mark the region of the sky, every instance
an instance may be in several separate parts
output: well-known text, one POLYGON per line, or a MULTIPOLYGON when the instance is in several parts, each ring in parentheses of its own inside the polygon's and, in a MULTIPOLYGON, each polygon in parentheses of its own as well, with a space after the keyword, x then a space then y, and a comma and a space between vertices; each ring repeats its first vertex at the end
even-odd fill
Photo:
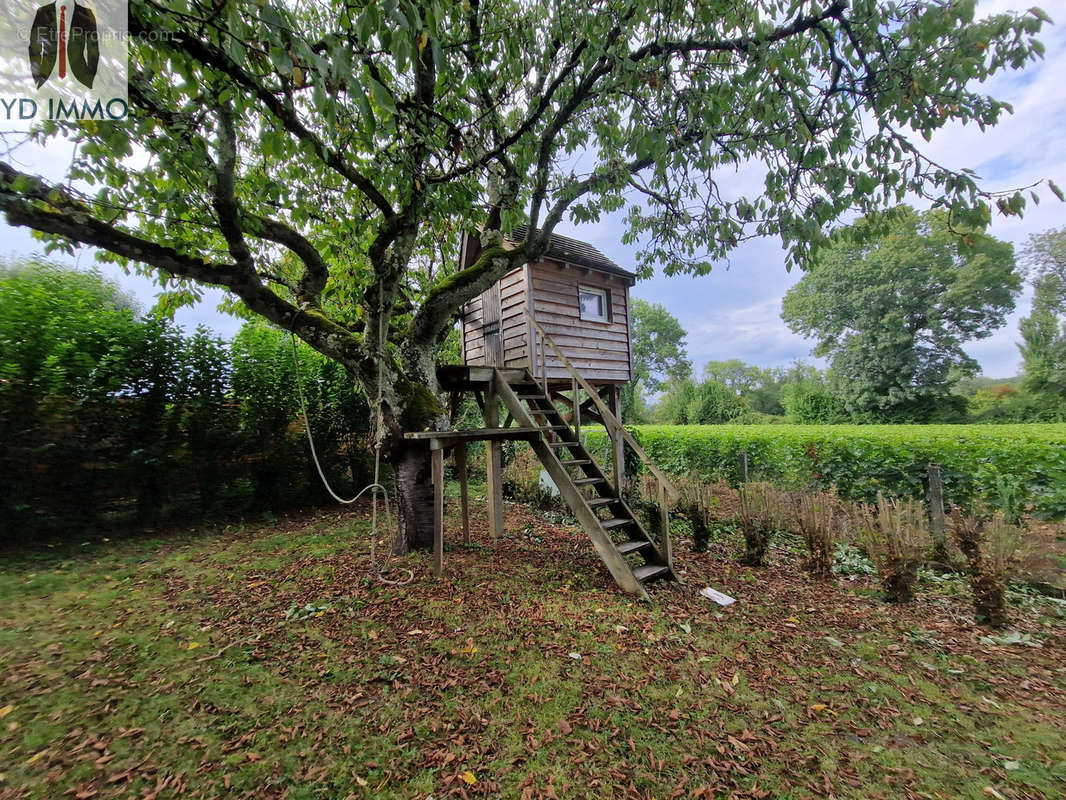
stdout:
MULTIPOLYGON (((632 290, 633 296, 664 305, 688 332, 688 354, 698 372, 707 361, 734 358, 762 366, 784 366, 799 358, 809 361, 812 342, 792 333, 780 319, 781 298, 802 274, 786 271, 784 255, 778 240, 765 238, 744 243, 705 277, 657 275, 639 282, 632 290)), ((950 167, 975 169, 987 189, 1011 189, 1049 177, 1066 188, 1066 0, 1051 0, 1040 5, 1060 25, 1046 26, 1040 38, 1046 46, 1045 59, 1017 72, 1000 73, 981 90, 1014 105, 1014 113, 983 133, 974 125, 944 127, 922 150, 935 160, 950 167)), ((1028 313, 1031 297, 1027 290, 1004 326, 988 338, 966 345, 966 351, 979 362, 983 374, 995 378, 1013 376, 1019 369, 1017 321, 1028 313)), ((1033 233, 1066 225, 1066 207, 1044 190, 1040 206, 1030 204, 1023 219, 994 215, 988 233, 1019 246, 1033 233)), ((574 226, 564 221, 556 231, 592 243, 623 267, 632 266, 637 247, 621 244, 624 227, 621 212, 593 224, 574 226)), ((222 295, 212 290, 196 308, 179 310, 176 321, 188 328, 204 323, 223 336, 231 336, 242 322, 214 310, 222 295)), ((15 229, 0 221, 0 257, 11 258, 41 252, 41 246, 26 229, 15 229)), ((70 154, 51 149, 46 153, 30 150, 19 152, 20 165, 46 177, 59 178, 70 154)), ((159 288, 144 276, 126 275, 113 264, 98 267, 150 307, 159 288)), ((978 5, 978 17, 1004 10, 1025 11, 1031 4, 1014 0, 992 0, 978 5)), ((754 167, 720 178, 720 183, 742 185, 759 178, 754 167)), ((74 261, 86 267, 96 264, 90 250, 82 249, 74 261)))

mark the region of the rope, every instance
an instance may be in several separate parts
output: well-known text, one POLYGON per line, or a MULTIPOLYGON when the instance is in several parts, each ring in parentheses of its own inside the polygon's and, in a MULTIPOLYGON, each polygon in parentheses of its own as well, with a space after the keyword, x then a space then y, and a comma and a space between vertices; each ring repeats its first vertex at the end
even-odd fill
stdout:
MULTIPOLYGON (((296 378, 297 392, 313 463, 325 489, 334 500, 341 504, 352 504, 368 491, 372 490, 372 519, 370 543, 370 568, 374 569, 377 561, 376 554, 376 546, 378 515, 378 491, 383 496, 386 516, 390 516, 388 491, 380 482, 380 470, 381 448, 384 437, 384 424, 381 409, 383 393, 380 373, 378 379, 374 432, 375 444, 374 474, 373 482, 361 489, 354 497, 347 499, 337 494, 330 484, 319 460, 314 442, 302 386, 295 333, 290 331, 292 349, 296 378)), ((405 585, 414 579, 413 571, 405 567, 400 570, 407 573, 407 577, 395 580, 384 577, 388 565, 384 564, 377 571, 378 581, 388 585, 405 585)), ((379 322, 379 349, 384 350, 384 336, 379 322)))

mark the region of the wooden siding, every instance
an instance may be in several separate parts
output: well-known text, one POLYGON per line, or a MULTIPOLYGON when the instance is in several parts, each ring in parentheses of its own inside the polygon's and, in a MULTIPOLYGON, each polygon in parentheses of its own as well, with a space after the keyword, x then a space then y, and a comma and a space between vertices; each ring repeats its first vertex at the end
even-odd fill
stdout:
MULTIPOLYGON (((530 331, 524 312, 530 310, 567 357, 586 379, 595 384, 630 382, 632 376, 631 351, 628 333, 628 288, 626 280, 577 266, 563 267, 554 261, 541 261, 510 272, 499 282, 500 321, 503 361, 499 366, 517 368, 535 366, 536 375, 541 376, 540 353, 529 353, 530 331), (606 322, 580 320, 578 292, 581 286, 608 290, 610 298, 610 320, 606 322)), ((483 329, 486 320, 495 317, 485 306, 493 296, 491 289, 464 306, 462 331, 463 337, 463 361, 469 365, 489 365, 489 356, 486 352, 483 329)), ((546 347, 549 380, 569 381, 569 374, 546 347)))
MULTIPOLYGON (((590 382, 599 383, 627 382, 631 380, 631 372, 628 327, 628 288, 625 281, 613 278, 603 273, 574 266, 561 269, 555 262, 541 262, 531 265, 534 315, 539 323, 580 373, 590 382), (580 320, 578 293, 581 286, 606 290, 610 298, 610 319, 606 322, 580 320)), ((546 355, 549 380, 568 380, 570 375, 547 348, 546 355)), ((536 375, 542 375, 538 351, 536 375)))

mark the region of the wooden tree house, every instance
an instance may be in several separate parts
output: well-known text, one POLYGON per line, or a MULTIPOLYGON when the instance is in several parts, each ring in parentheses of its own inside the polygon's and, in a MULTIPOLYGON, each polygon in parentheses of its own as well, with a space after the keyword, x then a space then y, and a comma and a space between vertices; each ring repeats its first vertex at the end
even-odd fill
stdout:
MULTIPOLYGON (((426 442, 431 451, 435 492, 435 572, 442 570, 443 526, 443 462, 446 451, 454 451, 460 483, 465 538, 469 538, 464 445, 470 441, 486 441, 489 516, 495 536, 503 532, 501 443, 508 440, 528 441, 620 588, 646 598, 644 584, 657 579, 675 579, 666 508, 678 496, 675 488, 621 424, 620 387, 633 379, 628 292, 636 278, 589 244, 554 234, 544 258, 513 270, 461 310, 462 364, 441 366, 437 377, 456 403, 463 392, 472 392, 483 412, 486 428, 467 431, 430 431, 407 435, 426 442), (657 479, 661 516, 658 534, 649 533, 622 496, 624 452, 630 447, 657 479), (609 472, 600 466, 584 444, 581 429, 585 421, 603 425, 611 442, 609 472)), ((478 237, 466 236, 461 249, 462 267, 472 264, 481 252, 478 237)), ((526 237, 521 227, 511 234, 516 242, 526 237)))

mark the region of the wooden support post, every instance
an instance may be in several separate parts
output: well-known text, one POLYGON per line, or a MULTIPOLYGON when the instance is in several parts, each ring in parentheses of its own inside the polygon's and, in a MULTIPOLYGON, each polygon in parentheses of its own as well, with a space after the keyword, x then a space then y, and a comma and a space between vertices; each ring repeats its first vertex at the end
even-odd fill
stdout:
POLYGON ((660 550, 668 566, 673 570, 672 551, 672 547, 669 523, 669 512, 666 488, 660 481, 658 484, 658 500, 660 516, 661 535, 660 550))
POLYGON ((543 387, 545 395, 549 395, 548 388, 548 370, 545 352, 545 344, 544 337, 540 336, 540 357, 543 383, 543 387))
POLYGON ((466 445, 463 441, 456 444, 454 453, 455 463, 460 485, 460 496, 464 544, 470 544, 469 509, 468 500, 468 480, 466 450, 466 445))
POLYGON ((945 515, 942 478, 940 465, 935 463, 928 463, 927 468, 929 495, 929 507, 931 535, 933 543, 933 559, 944 564, 948 561, 945 532, 945 515))
POLYGON ((581 442, 581 409, 579 391, 580 393, 579 385, 577 379, 572 377, 572 397, 573 401, 572 410, 572 418, 576 441, 581 442))
POLYGON ((433 574, 438 577, 442 575, 443 567, 444 504, 444 449, 432 449, 431 454, 431 462, 432 480, 434 492, 433 510, 434 522, 434 537, 432 563, 433 574))
POLYGON ((742 483, 747 483, 749 480, 748 455, 746 451, 742 451, 739 455, 739 460, 740 478, 742 483))
POLYGON ((613 472, 616 490, 621 498, 623 491, 623 483, 625 479, 624 460, 624 440, 620 428, 622 424, 621 413, 621 402, 619 389, 617 385, 613 385, 609 388, 610 408, 618 423, 618 427, 611 431, 613 472))
MULTIPOLYGON (((497 441, 487 441, 486 446, 486 476, 487 480, 488 508, 491 529, 494 540, 503 534, 502 458, 502 444, 497 441)), ((485 406, 484 415, 486 427, 494 428, 499 426, 499 408, 496 381, 501 379, 495 373, 485 397, 485 406)))

